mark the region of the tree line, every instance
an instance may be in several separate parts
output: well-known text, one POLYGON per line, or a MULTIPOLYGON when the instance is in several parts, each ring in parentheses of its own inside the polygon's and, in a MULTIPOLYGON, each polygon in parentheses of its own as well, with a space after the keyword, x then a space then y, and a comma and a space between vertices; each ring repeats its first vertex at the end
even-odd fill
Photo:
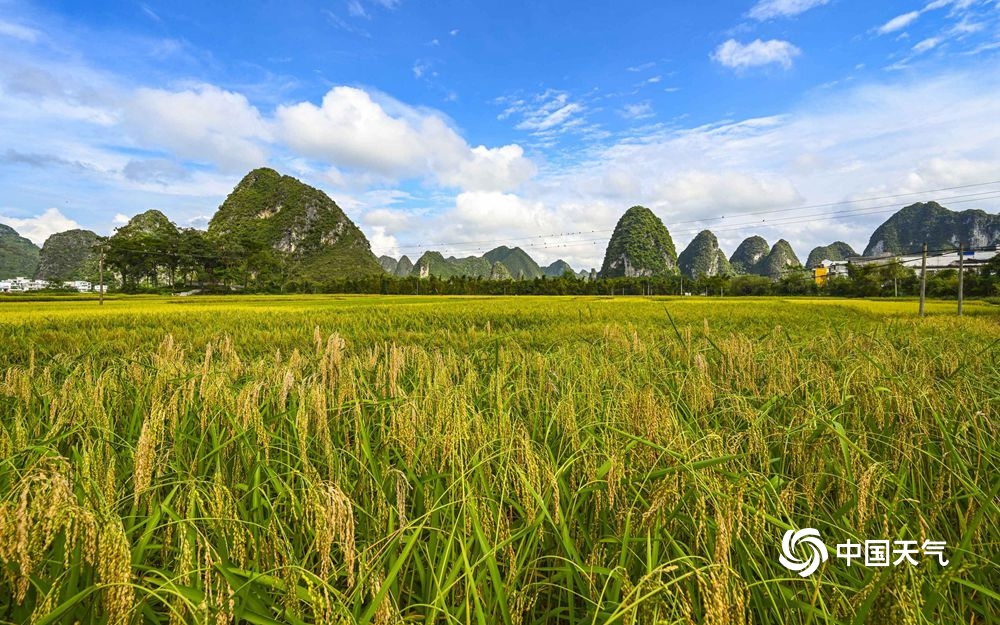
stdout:
MULTIPOLYGON (((218 236, 192 228, 179 228, 157 211, 147 211, 99 242, 107 269, 118 279, 110 281, 113 289, 125 292, 164 292, 196 288, 208 292, 401 294, 444 295, 678 295, 682 294, 744 296, 809 296, 872 297, 915 296, 919 294, 919 272, 895 263, 883 265, 850 265, 848 275, 831 277, 823 284, 817 284, 809 270, 791 267, 778 279, 754 275, 715 276, 692 279, 679 275, 585 280, 568 271, 560 277, 496 280, 467 277, 438 278, 396 277, 385 273, 353 278, 305 279, 296 275, 265 243, 218 236)), ((1000 296, 1000 254, 978 272, 967 271, 964 280, 965 296, 1000 296)), ((949 269, 928 275, 927 294, 932 297, 956 297, 958 286, 958 271, 949 269)))
MULTIPOLYGON (((321 283, 291 281, 281 290, 285 292, 316 293, 458 295, 643 295, 658 296, 687 294, 709 296, 788 296, 899 297, 918 296, 920 289, 919 271, 893 264, 880 267, 850 265, 848 275, 832 277, 823 284, 817 284, 810 271, 802 269, 790 270, 777 280, 765 276, 749 275, 701 277, 694 280, 677 275, 669 276, 601 279, 595 281, 583 280, 568 271, 558 278, 544 277, 527 280, 492 281, 481 278, 456 277, 443 279, 432 276, 424 279, 378 275, 362 278, 331 280, 321 283)), ((1000 296, 1000 255, 979 272, 965 271, 964 292, 966 297, 1000 296)), ((958 270, 948 269, 927 276, 927 296, 940 298, 955 298, 958 290, 958 270)))

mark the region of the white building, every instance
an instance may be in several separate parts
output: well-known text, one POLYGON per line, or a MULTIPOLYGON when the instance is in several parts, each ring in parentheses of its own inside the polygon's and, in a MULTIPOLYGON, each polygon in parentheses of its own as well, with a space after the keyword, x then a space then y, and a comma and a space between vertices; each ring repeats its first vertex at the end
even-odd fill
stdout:
POLYGON ((41 290, 50 287, 49 282, 42 280, 31 280, 24 277, 14 277, 16 278, 5 280, 0 283, 0 292, 9 293, 14 293, 41 290))
MULTIPOLYGON (((922 254, 910 254, 897 256, 863 257, 854 258, 849 262, 861 265, 874 265, 879 266, 897 263, 904 267, 913 269, 919 274, 923 262, 922 254)), ((960 264, 959 255, 957 251, 943 253, 929 254, 926 261, 927 274, 931 274, 948 269, 958 269, 960 264)), ((998 254, 998 249, 967 251, 963 253, 964 259, 962 263, 966 271, 977 271, 998 254)))
POLYGON ((827 269, 826 277, 843 276, 848 276, 848 267, 851 261, 845 260, 834 261, 825 259, 820 263, 820 267, 823 267, 827 269))
POLYGON ((63 287, 69 289, 73 289, 77 291, 83 293, 92 291, 92 284, 88 281, 77 280, 79 281, 71 281, 63 282, 63 287))

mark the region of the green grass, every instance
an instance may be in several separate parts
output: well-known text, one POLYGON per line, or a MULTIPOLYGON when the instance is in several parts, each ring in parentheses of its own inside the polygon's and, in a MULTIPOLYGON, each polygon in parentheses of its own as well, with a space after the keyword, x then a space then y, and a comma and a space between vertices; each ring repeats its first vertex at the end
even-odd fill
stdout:
POLYGON ((931 302, 925 319, 916 318, 916 301, 641 298, 302 297, 124 298, 106 301, 4 302, 0 307, 0 597, 0 623, 860 623, 997 623, 1000 502, 1000 309, 985 302, 966 302, 966 317, 954 317, 954 303, 931 302), (784 531, 815 526, 830 546, 849 539, 946 540, 949 564, 869 568, 832 558, 806 580, 777 563, 784 531))

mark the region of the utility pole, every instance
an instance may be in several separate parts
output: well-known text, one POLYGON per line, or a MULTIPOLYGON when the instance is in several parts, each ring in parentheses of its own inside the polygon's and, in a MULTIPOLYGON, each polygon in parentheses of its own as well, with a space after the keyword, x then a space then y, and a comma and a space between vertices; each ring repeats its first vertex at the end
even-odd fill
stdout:
POLYGON ((919 316, 924 317, 926 286, 926 272, 927 250, 927 244, 925 240, 923 247, 921 269, 921 288, 920 293, 919 316))
POLYGON ((99 260, 99 306, 103 306, 104 296, 104 271, 105 249, 102 245, 99 260))
POLYGON ((959 271, 958 294, 958 315, 962 317, 963 311, 964 280, 964 247, 962 241, 959 244, 959 271))

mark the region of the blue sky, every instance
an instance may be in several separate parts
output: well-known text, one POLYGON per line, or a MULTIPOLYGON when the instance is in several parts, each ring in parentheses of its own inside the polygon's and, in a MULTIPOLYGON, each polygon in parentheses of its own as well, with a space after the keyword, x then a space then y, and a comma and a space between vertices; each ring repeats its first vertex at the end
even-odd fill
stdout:
POLYGON ((391 0, 216 2, 28 2, 0 0, 0 219, 40 243, 49 233, 80 225, 105 234, 137 212, 157 207, 179 224, 202 227, 236 182, 252 167, 268 165, 323 189, 364 229, 377 253, 417 255, 428 247, 459 255, 479 253, 499 244, 521 245, 544 263, 563 257, 578 267, 599 266, 610 231, 625 208, 643 203, 662 217, 681 250, 702 227, 715 230, 728 253, 749 234, 789 239, 803 260, 811 247, 842 238, 858 248, 895 206, 936 197, 954 208, 999 209, 1000 184, 930 192, 1000 179, 1000 0, 867 1, 855 0, 769 0, 685 2, 475 2, 391 0))

